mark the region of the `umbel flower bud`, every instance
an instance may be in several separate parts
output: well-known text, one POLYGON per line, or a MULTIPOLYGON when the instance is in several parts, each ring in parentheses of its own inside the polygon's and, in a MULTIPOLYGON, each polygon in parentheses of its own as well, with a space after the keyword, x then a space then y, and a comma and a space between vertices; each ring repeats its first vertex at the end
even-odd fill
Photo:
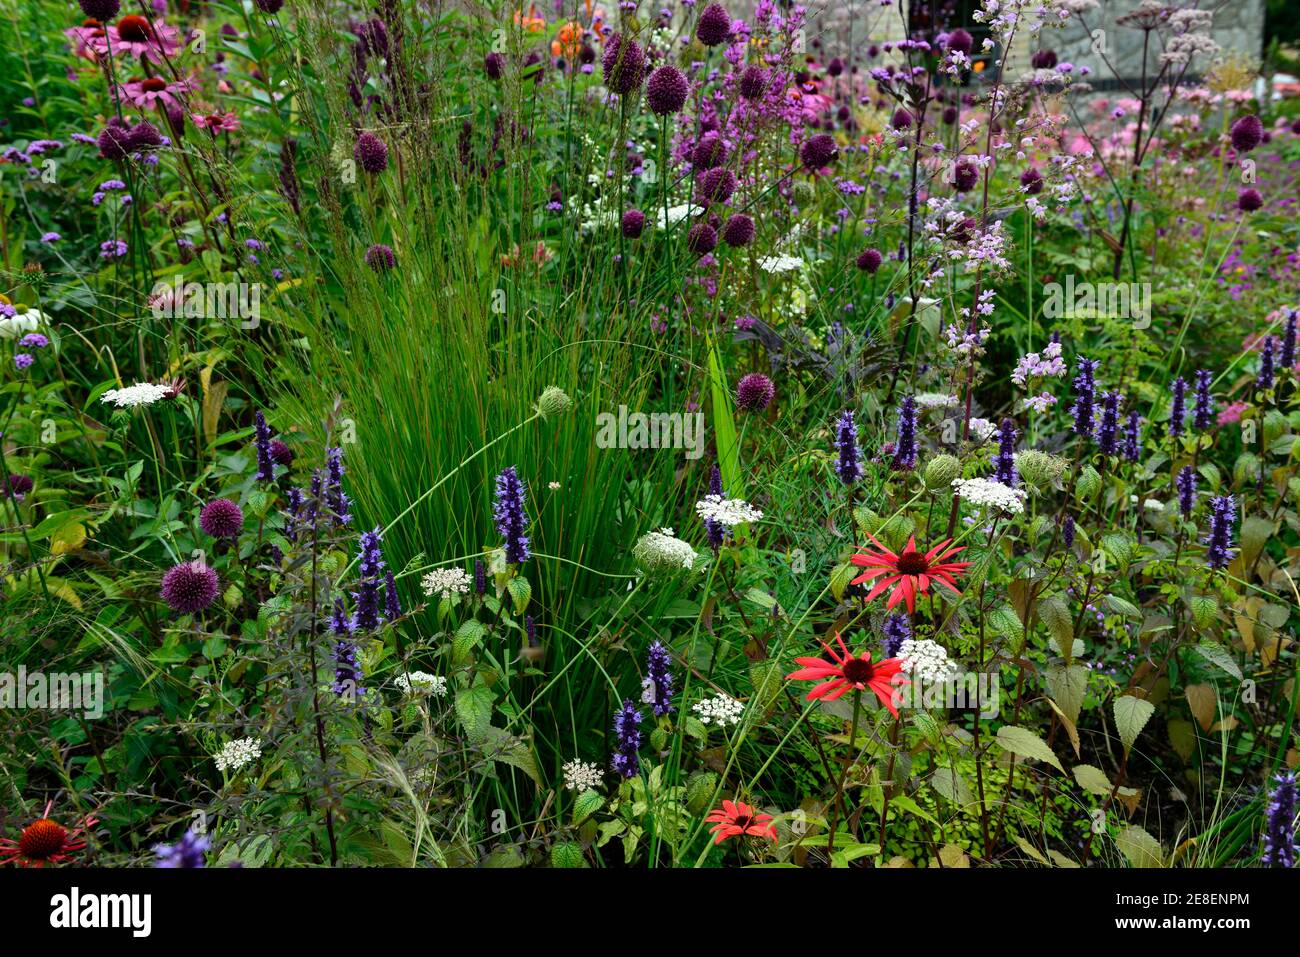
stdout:
POLYGON ((1086 501, 1092 498, 1102 488, 1102 477, 1090 466, 1086 466, 1079 475, 1076 485, 1076 490, 1080 499, 1086 501))
POLYGON ((1068 463, 1062 458, 1034 449, 1028 449, 1015 454, 1015 464, 1022 479, 1034 487, 1041 488, 1047 487, 1062 476, 1068 463))
POLYGON ((562 415, 570 409, 572 402, 568 395, 558 387, 551 385, 544 389, 537 403, 537 409, 542 416, 547 418, 562 415))
POLYGON ((925 486, 931 491, 948 488, 951 484, 961 473, 961 464, 957 457, 947 454, 941 454, 929 460, 925 467, 923 478, 925 486))

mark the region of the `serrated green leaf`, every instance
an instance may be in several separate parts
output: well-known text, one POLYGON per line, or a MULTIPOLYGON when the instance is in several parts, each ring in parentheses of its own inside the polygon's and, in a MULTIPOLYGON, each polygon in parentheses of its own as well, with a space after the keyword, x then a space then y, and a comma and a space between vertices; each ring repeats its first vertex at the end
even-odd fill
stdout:
POLYGON ((1137 738, 1155 710, 1155 706, 1149 701, 1130 695, 1124 695, 1114 699, 1113 708, 1117 728, 1126 751, 1131 749, 1137 738))
POLYGON ((997 742, 1003 749, 1019 756, 1049 763, 1059 771, 1065 772, 1059 760, 1049 746, 1034 732, 1022 727, 1008 725, 998 729, 997 742))

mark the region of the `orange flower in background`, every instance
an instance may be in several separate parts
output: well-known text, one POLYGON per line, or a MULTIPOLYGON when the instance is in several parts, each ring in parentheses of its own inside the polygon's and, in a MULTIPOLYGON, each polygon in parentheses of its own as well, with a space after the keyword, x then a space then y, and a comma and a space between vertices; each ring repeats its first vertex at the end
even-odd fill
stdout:
POLYGON ((890 609, 905 600, 909 613, 915 613, 915 599, 918 592, 925 593, 934 581, 961 597, 954 580, 972 563, 968 562, 950 562, 945 560, 961 551, 965 547, 950 547, 951 538, 923 553, 917 550, 914 535, 902 552, 897 554, 888 549, 872 536, 868 535, 880 552, 865 551, 852 556, 851 562, 866 569, 863 574, 851 581, 854 585, 879 578, 865 600, 870 601, 892 586, 893 590, 886 607, 890 609))
POLYGON ((833 660, 817 657, 797 657, 796 662, 804 667, 786 676, 787 680, 811 680, 820 682, 806 696, 807 701, 822 698, 829 701, 838 699, 850 691, 872 691, 896 718, 898 714, 894 701, 895 689, 911 683, 899 676, 902 666, 901 659, 892 658, 873 663, 869 651, 856 656, 851 653, 838 633, 836 639, 842 652, 837 652, 823 642, 822 645, 833 660))
POLYGON ((715 845, 721 843, 728 838, 749 835, 776 840, 775 826, 771 815, 760 813, 746 803, 723 800, 721 809, 715 809, 706 818, 706 822, 715 824, 709 831, 715 835, 715 845))
POLYGON ((577 57, 581 50, 584 30, 580 24, 575 21, 570 21, 561 27, 556 37, 551 44, 551 50, 552 56, 559 57, 564 56, 571 59, 577 57))
POLYGON ((546 21, 539 14, 535 4, 531 4, 527 16, 523 14, 521 10, 516 10, 514 16, 514 24, 523 26, 528 32, 537 33, 543 32, 546 27, 546 21))
POLYGON ((0 864, 15 863, 23 867, 43 867, 49 864, 61 863, 86 847, 85 833, 96 823, 96 818, 88 817, 80 825, 69 830, 49 817, 53 801, 47 803, 43 816, 23 829, 17 840, 10 838, 0 838, 0 864))

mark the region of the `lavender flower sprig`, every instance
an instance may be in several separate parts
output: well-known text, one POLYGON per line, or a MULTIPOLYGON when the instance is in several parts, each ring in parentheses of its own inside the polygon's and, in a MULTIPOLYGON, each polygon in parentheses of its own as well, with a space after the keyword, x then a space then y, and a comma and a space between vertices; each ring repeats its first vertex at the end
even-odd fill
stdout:
POLYGON ((836 466, 836 473, 842 483, 847 486, 852 485, 862 477, 862 471, 858 446, 858 434, 852 410, 844 410, 838 422, 836 443, 838 455, 836 466))
POLYGON ((638 752, 642 742, 642 735, 638 727, 644 717, 630 699, 625 699, 622 705, 615 715, 613 726, 616 738, 615 751, 611 759, 612 769, 626 780, 638 775, 640 770, 638 752))
POLYGON ((1261 862, 1264 866, 1294 868, 1299 847, 1296 841, 1297 779, 1295 773, 1283 771, 1274 776, 1274 786, 1267 809, 1267 822, 1264 837, 1264 846, 1261 862))
POLYGON ((498 533, 503 537, 507 564, 518 565, 528 561, 531 556, 528 539, 524 534, 529 522, 525 509, 525 488, 520 480, 515 466, 509 466, 496 477, 496 499, 494 507, 494 517, 498 533))
POLYGON ((1233 495, 1214 497, 1211 501, 1210 530, 1206 541, 1207 547, 1206 560, 1210 568, 1217 570, 1225 568, 1233 559, 1232 544, 1232 535, 1235 507, 1233 495))

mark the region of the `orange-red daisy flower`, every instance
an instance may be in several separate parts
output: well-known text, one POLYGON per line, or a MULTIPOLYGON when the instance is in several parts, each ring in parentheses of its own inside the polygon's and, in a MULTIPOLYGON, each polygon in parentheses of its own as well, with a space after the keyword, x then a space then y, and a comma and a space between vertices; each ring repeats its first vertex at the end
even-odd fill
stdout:
POLYGON ((900 659, 892 658, 873 663, 869 651, 856 656, 850 653, 841 636, 837 634, 836 639, 843 654, 837 652, 823 642, 823 646, 834 660, 830 661, 819 657, 797 657, 796 662, 804 667, 786 676, 788 680, 813 680, 821 682, 808 693, 807 700, 822 698, 835 701, 850 690, 859 691, 871 690, 896 718, 898 713, 894 700, 895 688, 911 683, 899 675, 903 664, 900 659))
POLYGON ((24 828, 17 839, 0 838, 0 864, 15 863, 24 867, 41 867, 62 862, 86 847, 85 833, 96 823, 96 818, 88 817, 79 825, 69 830, 49 817, 53 802, 49 802, 40 818, 24 828))
POLYGON ((721 808, 713 810, 706 818, 706 822, 715 824, 709 831, 715 835, 715 844, 719 844, 728 838, 747 834, 776 840, 775 826, 771 815, 758 812, 750 806, 742 802, 734 802, 724 799, 721 808))
POLYGON ((915 595, 928 591, 932 581, 942 585, 961 597, 954 580, 972 563, 946 561, 965 547, 950 547, 950 538, 926 552, 918 551, 914 535, 910 538, 906 547, 899 553, 894 553, 872 536, 867 535, 880 551, 867 550, 852 556, 852 563, 865 568, 865 572, 850 583, 855 585, 874 579, 879 579, 865 600, 869 602, 894 585, 886 607, 891 609, 904 600, 910 613, 915 613, 915 595))

